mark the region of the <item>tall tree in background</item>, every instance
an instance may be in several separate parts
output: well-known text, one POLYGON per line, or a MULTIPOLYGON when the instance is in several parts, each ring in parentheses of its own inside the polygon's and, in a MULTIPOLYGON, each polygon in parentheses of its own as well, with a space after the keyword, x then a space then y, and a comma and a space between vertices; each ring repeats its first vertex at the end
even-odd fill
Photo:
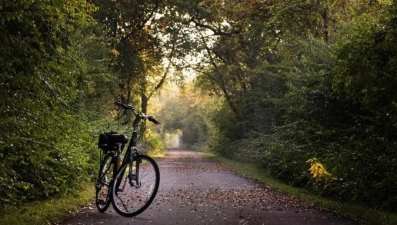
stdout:
POLYGON ((109 39, 109 43, 117 55, 116 61, 112 65, 114 69, 120 73, 120 90, 119 97, 121 101, 130 103, 134 101, 140 102, 142 111, 146 113, 149 98, 163 85, 169 73, 169 68, 164 68, 163 62, 163 58, 169 58, 170 61, 174 56, 174 49, 172 45, 172 39, 165 40, 158 34, 164 32, 165 28, 163 15, 159 13, 163 6, 161 0, 141 1, 120 1, 94 0, 93 3, 100 8, 94 13, 94 17, 101 23, 104 24, 109 39), (141 97, 138 100, 136 96, 141 97))
MULTIPOLYGON (((214 117, 224 137, 219 146, 228 146, 227 143, 233 143, 235 147, 244 138, 260 133, 272 133, 273 125, 279 122, 281 113, 276 107, 275 102, 285 94, 284 76, 280 71, 284 69, 278 65, 280 61, 280 57, 277 51, 277 47, 279 32, 272 22, 271 1, 267 2, 251 0, 253 1, 213 1, 187 2, 176 1, 175 5, 182 12, 181 16, 185 18, 187 26, 196 31, 198 37, 196 46, 201 50, 204 58, 203 63, 195 68, 199 75, 198 80, 201 87, 210 91, 213 95, 222 96, 225 100, 225 104, 219 116, 214 117)), ((224 147, 225 153, 232 155, 236 153, 224 147)))

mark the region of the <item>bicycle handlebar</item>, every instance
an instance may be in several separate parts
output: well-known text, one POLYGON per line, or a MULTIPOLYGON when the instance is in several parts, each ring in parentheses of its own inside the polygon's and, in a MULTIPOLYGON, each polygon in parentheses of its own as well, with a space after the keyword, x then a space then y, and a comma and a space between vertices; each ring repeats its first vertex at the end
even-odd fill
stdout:
POLYGON ((134 107, 128 104, 123 104, 119 102, 115 102, 115 106, 116 105, 123 108, 127 110, 136 110, 133 108, 134 107))
POLYGON ((152 116, 143 115, 142 113, 136 111, 136 109, 132 106, 128 104, 124 104, 119 102, 115 102, 115 106, 116 105, 126 110, 131 110, 133 111, 135 115, 141 119, 147 119, 151 122, 157 125, 161 123, 159 122, 152 116))

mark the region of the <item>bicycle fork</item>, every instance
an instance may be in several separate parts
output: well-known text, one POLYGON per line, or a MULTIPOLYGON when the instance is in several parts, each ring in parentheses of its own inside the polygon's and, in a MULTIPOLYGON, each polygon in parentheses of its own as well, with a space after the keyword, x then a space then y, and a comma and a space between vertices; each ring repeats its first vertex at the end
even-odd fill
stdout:
POLYGON ((125 190, 127 183, 132 187, 133 187, 137 189, 141 187, 141 182, 139 182, 139 164, 140 164, 139 160, 134 161, 136 162, 135 166, 132 159, 132 156, 131 158, 128 167, 128 173, 125 179, 128 179, 128 183, 127 180, 124 180, 124 173, 120 174, 120 177, 117 177, 117 181, 116 179, 117 185, 117 192, 122 192, 125 190), (133 167, 135 167, 135 173, 133 173, 133 167))
POLYGON ((130 185, 133 187, 137 188, 137 189, 141 187, 141 182, 139 182, 139 167, 140 163, 138 159, 137 159, 135 163, 135 174, 132 173, 132 163, 133 165, 132 161, 129 166, 129 174, 128 176, 130 185), (133 182, 134 180, 135 182, 135 183, 133 182))

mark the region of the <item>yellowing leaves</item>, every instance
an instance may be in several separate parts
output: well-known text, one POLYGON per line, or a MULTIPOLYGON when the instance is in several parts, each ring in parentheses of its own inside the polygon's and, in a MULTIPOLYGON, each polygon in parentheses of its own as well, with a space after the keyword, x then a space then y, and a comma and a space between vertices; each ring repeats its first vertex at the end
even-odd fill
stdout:
POLYGON ((331 175, 325 168, 324 165, 315 158, 310 158, 312 159, 307 160, 307 162, 311 163, 309 170, 312 175, 314 179, 320 179, 328 177, 332 176, 331 175))

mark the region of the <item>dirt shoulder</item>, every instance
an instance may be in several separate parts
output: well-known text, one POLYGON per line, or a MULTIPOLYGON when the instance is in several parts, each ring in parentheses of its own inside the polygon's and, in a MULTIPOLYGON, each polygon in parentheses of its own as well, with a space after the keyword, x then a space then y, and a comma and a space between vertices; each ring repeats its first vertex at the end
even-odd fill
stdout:
POLYGON ((240 175, 233 170, 219 163, 206 158, 194 152, 179 150, 169 150, 166 158, 157 161, 160 168, 161 178, 159 191, 152 205, 143 213, 135 217, 130 218, 119 216, 111 207, 104 213, 98 212, 94 205, 87 207, 72 217, 64 221, 63 225, 105 224, 110 225, 135 224, 149 224, 153 225, 178 224, 214 224, 218 225, 227 224, 233 224, 246 225, 250 224, 295 225, 305 225, 316 224, 329 225, 333 224, 342 225, 355 224, 354 222, 329 212, 306 205, 298 200, 275 191, 264 185, 248 179, 240 175))

